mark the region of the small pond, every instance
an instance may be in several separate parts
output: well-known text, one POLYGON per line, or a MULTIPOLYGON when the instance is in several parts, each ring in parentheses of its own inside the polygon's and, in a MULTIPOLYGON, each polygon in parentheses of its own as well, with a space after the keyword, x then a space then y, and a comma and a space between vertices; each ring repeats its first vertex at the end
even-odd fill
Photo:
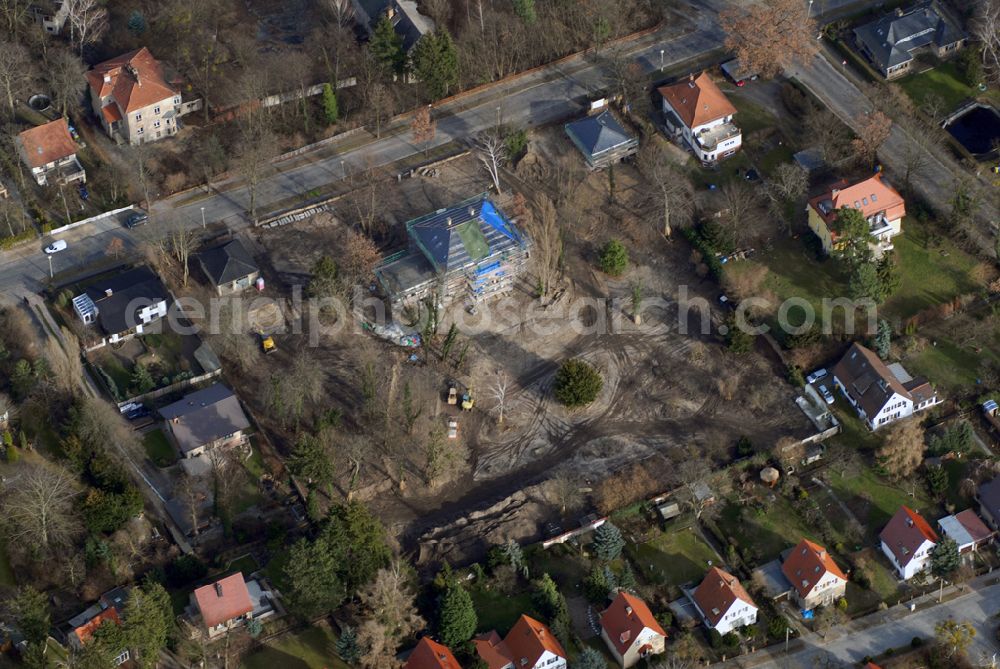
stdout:
POLYGON ((1000 141, 1000 113, 993 107, 981 104, 973 107, 948 123, 944 128, 971 153, 978 157, 985 157, 993 151, 994 141, 1000 141))

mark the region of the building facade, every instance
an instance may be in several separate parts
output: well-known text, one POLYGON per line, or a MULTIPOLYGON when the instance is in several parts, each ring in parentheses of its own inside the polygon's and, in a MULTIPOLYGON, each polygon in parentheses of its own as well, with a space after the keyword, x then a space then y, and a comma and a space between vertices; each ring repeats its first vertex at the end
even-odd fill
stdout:
POLYGON ((666 634, 644 601, 622 590, 617 595, 610 606, 600 614, 601 636, 611 653, 623 669, 627 669, 645 658, 665 652, 666 634))
POLYGON ((902 580, 909 580, 919 573, 929 568, 931 552, 938 541, 938 536, 923 517, 908 507, 902 505, 880 534, 881 549, 893 565, 902 580))
POLYGON ((676 139, 683 140, 702 163, 710 164, 736 153, 742 145, 742 133, 733 120, 737 111, 706 72, 696 77, 692 74, 689 78, 668 86, 659 87, 658 91, 662 97, 662 108, 666 130, 676 139))
POLYGON ((855 409, 870 430, 876 430, 896 422, 940 403, 939 395, 926 379, 911 377, 900 364, 886 365, 874 352, 855 342, 832 370, 834 385, 855 409))
POLYGON ((87 74, 93 111, 108 135, 117 141, 134 145, 158 140, 176 134, 182 109, 181 92, 164 79, 163 68, 146 47, 95 65, 87 74))
POLYGON ((839 249, 836 227, 838 212, 845 207, 859 210, 868 222, 871 238, 870 247, 877 258, 893 248, 892 239, 902 232, 902 220, 906 213, 903 197, 885 181, 880 173, 861 182, 850 184, 842 180, 832 185, 829 190, 809 200, 807 211, 809 227, 820 240, 825 253, 829 254, 839 249))
POLYGON ((22 132, 17 135, 15 142, 22 161, 29 167, 32 176, 38 185, 45 186, 51 183, 62 185, 74 182, 86 183, 86 173, 76 155, 77 145, 69 131, 67 119, 62 118, 22 132))

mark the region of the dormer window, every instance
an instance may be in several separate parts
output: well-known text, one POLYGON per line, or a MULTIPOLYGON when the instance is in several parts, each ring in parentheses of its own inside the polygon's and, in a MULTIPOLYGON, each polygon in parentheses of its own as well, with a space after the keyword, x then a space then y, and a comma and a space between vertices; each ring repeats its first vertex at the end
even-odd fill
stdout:
POLYGON ((877 202, 877 195, 873 193, 871 196, 871 201, 873 202, 877 202))

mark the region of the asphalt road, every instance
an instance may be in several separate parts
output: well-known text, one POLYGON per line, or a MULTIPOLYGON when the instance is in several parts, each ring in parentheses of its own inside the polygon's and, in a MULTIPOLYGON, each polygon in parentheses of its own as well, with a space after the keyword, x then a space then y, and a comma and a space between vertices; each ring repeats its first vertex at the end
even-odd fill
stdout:
POLYGON ((773 668, 828 667, 855 666, 865 656, 877 656, 889 648, 909 648, 911 640, 918 636, 925 640, 933 639, 935 626, 941 621, 950 618, 960 622, 970 621, 977 630, 975 641, 968 651, 968 656, 978 667, 982 657, 988 660, 995 652, 1000 659, 1000 646, 996 641, 995 631, 997 627, 996 615, 1000 609, 1000 585, 992 585, 966 594, 948 602, 911 613, 894 612, 878 614, 856 621, 838 637, 825 643, 818 637, 805 639, 806 648, 785 658, 769 660, 751 666, 773 668), (871 617, 888 616, 884 622, 872 624, 871 617))
MULTIPOLYGON (((512 83, 437 108, 437 132, 431 146, 440 146, 455 140, 464 140, 495 125, 499 114, 504 122, 524 127, 543 125, 584 110, 584 102, 609 83, 605 68, 593 58, 577 58, 554 68, 546 68, 518 78, 512 83)), ((318 151, 283 164, 257 188, 258 210, 324 187, 357 170, 388 165, 427 148, 412 144, 408 131, 359 144, 355 136, 343 152, 318 151)), ((721 47, 724 35, 718 24, 718 14, 734 0, 687 0, 694 12, 691 27, 680 35, 672 22, 656 33, 629 44, 626 52, 649 72, 701 57, 721 47)), ((248 225, 245 215, 249 202, 247 191, 236 179, 213 184, 213 193, 185 193, 153 203, 151 228, 163 229, 178 222, 198 228, 203 220, 237 230, 248 225)), ((56 273, 82 267, 105 258, 109 245, 114 237, 122 238, 126 253, 136 253, 138 238, 155 230, 131 233, 121 226, 125 213, 118 220, 110 219, 59 235, 68 241, 70 248, 52 257, 52 271, 56 273)), ((0 253, 0 303, 8 302, 29 291, 39 291, 50 274, 48 260, 40 250, 51 240, 47 239, 39 243, 0 253)), ((865 0, 815 0, 810 7, 814 15, 824 12, 832 14, 873 2, 865 0)), ((817 71, 817 86, 830 82, 830 71, 817 71)))

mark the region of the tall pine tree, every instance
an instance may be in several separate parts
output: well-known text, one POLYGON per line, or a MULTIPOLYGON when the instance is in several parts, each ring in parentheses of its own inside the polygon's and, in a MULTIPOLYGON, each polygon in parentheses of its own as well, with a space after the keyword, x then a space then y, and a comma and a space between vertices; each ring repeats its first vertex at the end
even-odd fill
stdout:
POLYGON ((396 33, 391 21, 387 15, 383 15, 376 25, 369 43, 369 50, 378 62, 388 70, 400 74, 405 70, 405 54, 402 37, 396 33))
POLYGON ((436 100, 446 96, 458 82, 458 62, 457 51, 451 36, 445 29, 439 29, 422 37, 415 46, 412 56, 414 73, 423 85, 426 99, 436 100))
POLYGON ((441 641, 444 645, 451 647, 457 647, 470 639, 475 632, 478 621, 475 609, 470 595, 460 584, 452 582, 447 588, 441 598, 439 609, 439 629, 441 641))

